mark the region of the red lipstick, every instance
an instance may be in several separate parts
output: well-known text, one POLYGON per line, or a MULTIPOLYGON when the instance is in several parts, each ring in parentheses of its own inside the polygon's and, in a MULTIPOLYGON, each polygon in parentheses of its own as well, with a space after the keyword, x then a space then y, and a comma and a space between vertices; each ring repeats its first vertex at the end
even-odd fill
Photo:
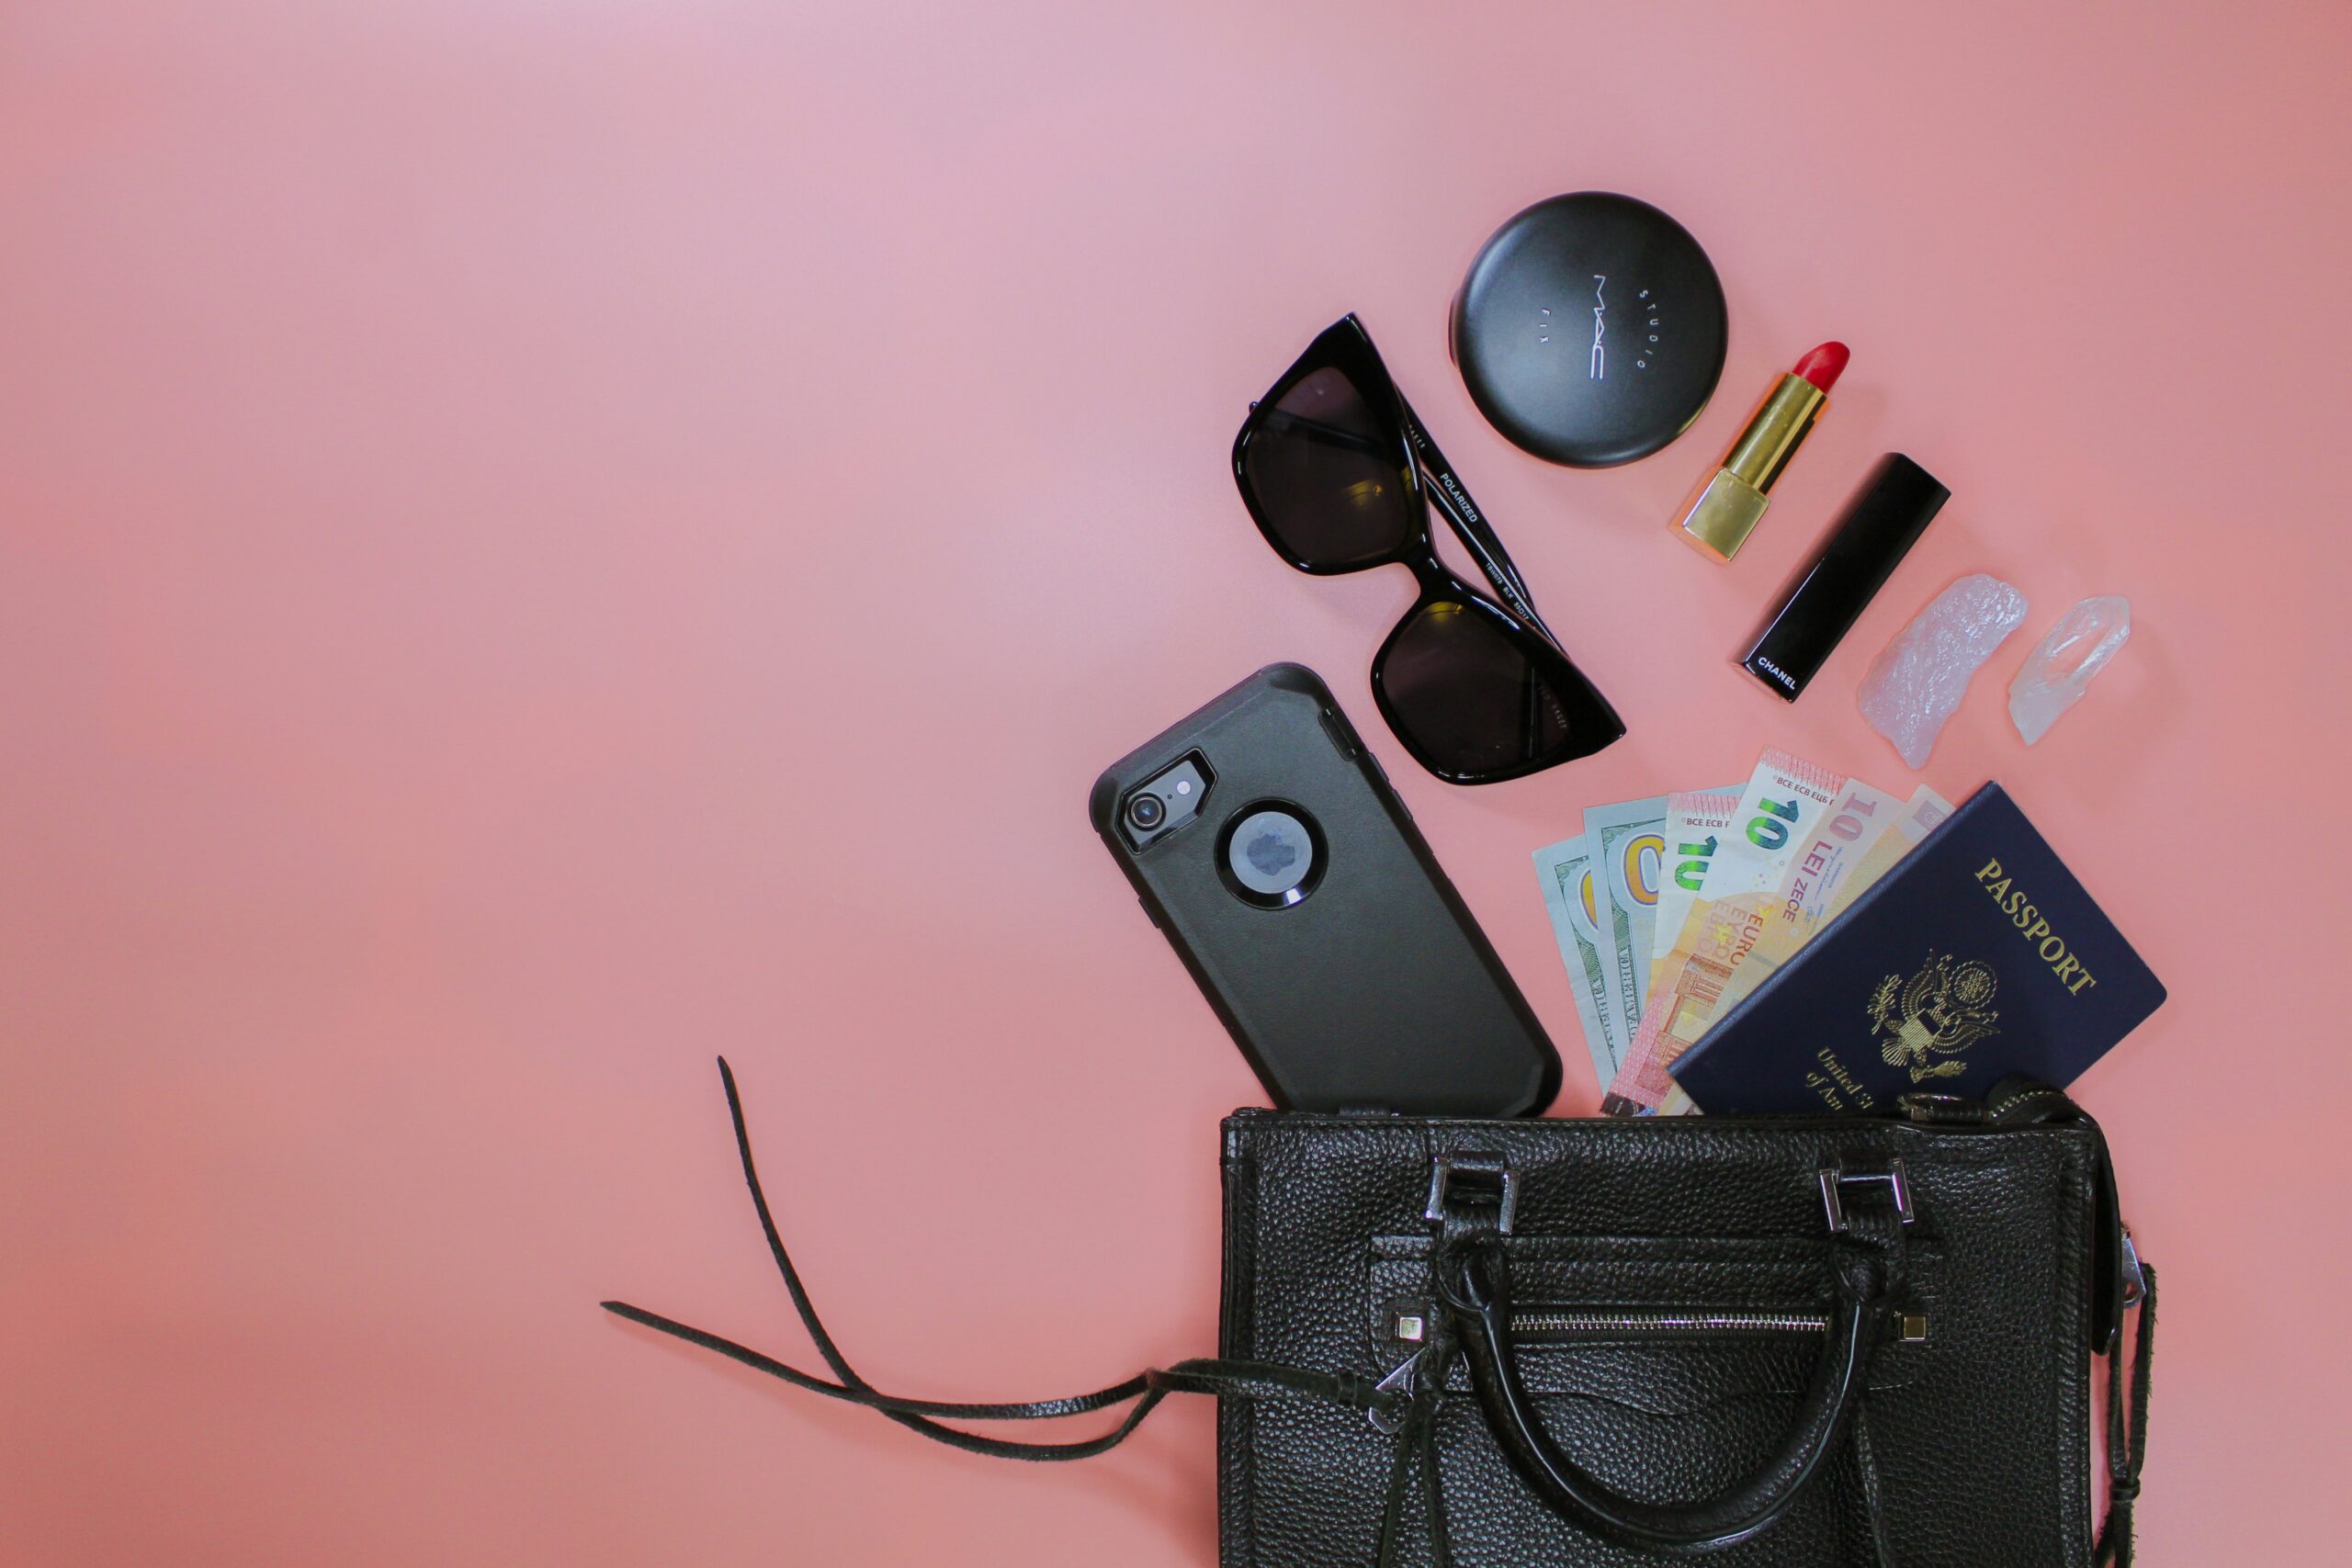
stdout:
POLYGON ((1769 507, 1770 491, 1826 405, 1826 396, 1846 367, 1850 355, 1845 344, 1832 341, 1815 346, 1770 390, 1717 469, 1700 485, 1681 510, 1674 526, 1692 545, 1719 559, 1730 560, 1769 507))
POLYGON ((1792 374, 1809 382, 1826 395, 1831 390, 1849 362, 1849 352, 1844 344, 1832 341, 1818 345, 1808 353, 1798 362, 1792 374))

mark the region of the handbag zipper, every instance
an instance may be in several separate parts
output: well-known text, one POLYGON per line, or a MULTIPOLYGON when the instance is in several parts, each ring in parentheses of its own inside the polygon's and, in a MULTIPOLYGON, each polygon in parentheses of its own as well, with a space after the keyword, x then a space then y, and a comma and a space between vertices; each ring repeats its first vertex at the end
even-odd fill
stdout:
POLYGON ((1826 1315, 1797 1314, 1707 1313, 1667 1311, 1632 1311, 1620 1313, 1535 1310, 1512 1314, 1511 1325, 1513 1336, 1537 1337, 1617 1333, 1673 1334, 1746 1333, 1826 1333, 1830 1325, 1826 1315))
MULTIPOLYGON (((1758 1313, 1664 1308, 1608 1310, 1532 1307, 1513 1313, 1510 1325, 1514 1337, 1536 1339, 1628 1334, 1666 1337, 1728 1334, 1827 1334, 1830 1325, 1826 1314, 1800 1313, 1758 1313)), ((1393 1303, 1388 1314, 1392 1341, 1404 1344, 1424 1343, 1436 1306, 1425 1299, 1407 1299, 1393 1303)), ((1897 1342, 1918 1343, 1928 1338, 1928 1316, 1919 1311, 1894 1313, 1891 1325, 1897 1342)))

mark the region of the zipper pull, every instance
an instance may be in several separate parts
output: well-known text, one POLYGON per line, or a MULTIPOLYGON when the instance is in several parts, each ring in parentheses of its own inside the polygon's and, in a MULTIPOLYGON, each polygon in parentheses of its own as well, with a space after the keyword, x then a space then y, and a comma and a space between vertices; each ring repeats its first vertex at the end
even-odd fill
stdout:
MULTIPOLYGON (((1422 1359, 1430 1354, 1430 1346, 1424 1344, 1379 1382, 1375 1386, 1378 1392, 1400 1394, 1403 1404, 1409 1405, 1415 1394, 1418 1370, 1422 1359)), ((1393 1421, 1384 1418, 1381 1409, 1372 1408, 1366 1411, 1367 1419, 1374 1429, 1393 1437, 1402 1430, 1405 1416, 1401 1412, 1393 1421)))
POLYGON ((1914 1091, 1898 1096, 1896 1103, 1901 1113, 1913 1123, 1979 1125, 1986 1120, 1984 1104, 1960 1096, 1914 1091))

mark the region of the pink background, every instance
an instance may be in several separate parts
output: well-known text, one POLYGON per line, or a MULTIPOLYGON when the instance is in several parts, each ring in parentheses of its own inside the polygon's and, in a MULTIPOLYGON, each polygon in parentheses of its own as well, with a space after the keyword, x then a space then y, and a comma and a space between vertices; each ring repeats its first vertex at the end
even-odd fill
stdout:
POLYGON ((1869 659, 1953 576, 1989 570, 2031 597, 2029 624, 1975 685, 1925 774, 1951 795, 1999 776, 2173 987, 2172 1003, 2079 1086, 2113 1136, 2134 1223, 2167 1283, 2144 1562, 2320 1562, 2342 1543, 2346 1074, 2342 1021, 2346 624, 2346 12, 2337 6, 1931 7, 1227 6, 81 3, 0 17, 0 698, 9 761, 0 772, 0 1560, 12 1564, 1209 1563, 1215 1551, 1211 1409, 1180 1401, 1116 1457, 1059 1470, 979 1461, 766 1382, 598 1313, 617 1293, 805 1361, 734 1170, 711 1056, 740 1068, 787 1233, 849 1351, 886 1387, 950 1398, 1056 1395, 1213 1346, 1216 1293, 1216 1119, 1258 1089, 1088 827, 1084 794, 1101 765, 1262 662, 1297 658, 1326 672, 1564 1049, 1568 1114, 1598 1098, 1527 858, 1595 803, 1741 775, 1768 741, 1905 791, 1916 781, 1853 707, 1869 659), (1600 758, 1491 790, 1453 790, 1414 769, 1371 711, 1364 666, 1410 593, 1402 571, 1318 582, 1284 570, 1246 523, 1225 464, 1241 411, 1320 326, 1355 309, 1633 734, 1600 758), (1575 473, 1520 455, 1480 422, 1446 362, 1443 307, 1481 238, 1527 201, 1587 186, 1636 192, 1685 220, 1721 268, 1734 321, 1723 389, 1689 438, 1628 468, 1575 473), (1956 499, 1800 705, 1784 708, 1726 663, 1764 602, 1876 453, 1901 446, 1951 484, 1956 499), (1780 368, 1834 334, 1855 365, 1747 551, 1719 570, 1670 538, 1664 519, 1780 368), (2068 604, 2129 593, 2137 634, 2086 702, 2029 752, 2003 711, 2008 674, 2068 604))

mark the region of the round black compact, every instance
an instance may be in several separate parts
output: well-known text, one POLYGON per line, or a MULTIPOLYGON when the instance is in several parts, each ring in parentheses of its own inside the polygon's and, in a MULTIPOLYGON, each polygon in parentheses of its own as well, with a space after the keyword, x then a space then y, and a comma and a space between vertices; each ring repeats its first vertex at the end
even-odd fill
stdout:
POLYGON ((1516 214, 1487 240, 1453 302, 1452 353, 1471 395, 1489 422, 1518 446, 1548 460, 1577 467, 1608 467, 1648 456, 1681 434, 1703 409, 1719 379, 1726 347, 1726 310, 1722 288, 1709 258, 1686 229, 1654 206, 1620 194, 1587 192, 1553 197, 1516 214))

